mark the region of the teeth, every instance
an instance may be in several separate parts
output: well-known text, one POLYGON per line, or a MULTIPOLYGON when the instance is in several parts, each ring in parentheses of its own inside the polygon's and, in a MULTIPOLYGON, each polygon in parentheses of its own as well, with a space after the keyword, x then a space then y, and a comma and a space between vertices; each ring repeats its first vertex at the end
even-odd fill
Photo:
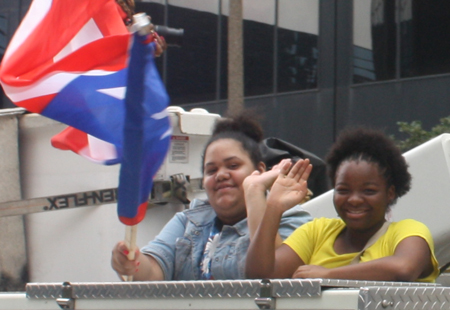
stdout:
POLYGON ((348 210, 348 213, 355 214, 361 214, 365 212, 364 210, 348 210))

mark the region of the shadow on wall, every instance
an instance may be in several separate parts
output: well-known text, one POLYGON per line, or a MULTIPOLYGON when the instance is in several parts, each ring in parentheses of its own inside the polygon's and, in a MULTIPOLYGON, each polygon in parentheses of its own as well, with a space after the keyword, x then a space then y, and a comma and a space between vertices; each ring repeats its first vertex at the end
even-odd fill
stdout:
POLYGON ((0 291, 5 292, 21 291, 25 291, 25 288, 26 284, 29 280, 29 275, 27 267, 23 267, 20 278, 19 279, 15 279, 7 274, 6 275, 3 271, 0 275, 0 291))

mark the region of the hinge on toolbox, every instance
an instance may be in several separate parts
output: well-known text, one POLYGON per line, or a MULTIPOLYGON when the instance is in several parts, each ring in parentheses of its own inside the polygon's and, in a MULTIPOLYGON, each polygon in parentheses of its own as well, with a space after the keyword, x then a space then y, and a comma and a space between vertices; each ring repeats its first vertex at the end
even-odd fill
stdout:
POLYGON ((272 297, 272 287, 271 283, 269 279, 264 279, 261 281, 260 296, 261 297, 255 298, 255 302, 260 309, 265 310, 272 310, 276 308, 276 298, 272 297))
POLYGON ((70 283, 68 282, 64 282, 62 286, 62 291, 61 298, 57 298, 56 301, 58 305, 59 305, 61 309, 75 309, 75 300, 72 296, 73 289, 70 283))

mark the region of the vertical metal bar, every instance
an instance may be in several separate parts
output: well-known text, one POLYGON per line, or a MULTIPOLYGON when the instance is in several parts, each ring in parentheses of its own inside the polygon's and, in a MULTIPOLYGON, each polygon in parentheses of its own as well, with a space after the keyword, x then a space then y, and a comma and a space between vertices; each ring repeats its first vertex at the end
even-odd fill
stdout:
POLYGON ((242 0, 229 0, 228 38, 228 111, 240 111, 243 107, 244 85, 243 64, 243 5, 242 0))

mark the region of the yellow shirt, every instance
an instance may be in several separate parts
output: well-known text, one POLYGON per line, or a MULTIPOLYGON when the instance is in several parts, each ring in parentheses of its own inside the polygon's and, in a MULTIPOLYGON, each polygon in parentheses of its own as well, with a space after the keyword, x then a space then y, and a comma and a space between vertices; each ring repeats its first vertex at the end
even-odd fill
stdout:
MULTIPOLYGON (((334 250, 334 243, 338 235, 345 228, 345 224, 341 219, 317 218, 312 221, 305 224, 296 229, 284 242, 296 252, 305 264, 322 266, 328 268, 334 268, 348 265, 358 253, 337 254, 334 250)), ((423 238, 429 245, 432 255, 433 272, 426 278, 416 280, 422 282, 434 282, 439 273, 438 264, 434 254, 434 243, 430 231, 423 223, 410 219, 406 219, 398 222, 392 222, 385 234, 380 237, 373 245, 366 249, 360 259, 360 263, 384 257, 393 255, 398 244, 404 239, 411 236, 418 236, 423 238)))

